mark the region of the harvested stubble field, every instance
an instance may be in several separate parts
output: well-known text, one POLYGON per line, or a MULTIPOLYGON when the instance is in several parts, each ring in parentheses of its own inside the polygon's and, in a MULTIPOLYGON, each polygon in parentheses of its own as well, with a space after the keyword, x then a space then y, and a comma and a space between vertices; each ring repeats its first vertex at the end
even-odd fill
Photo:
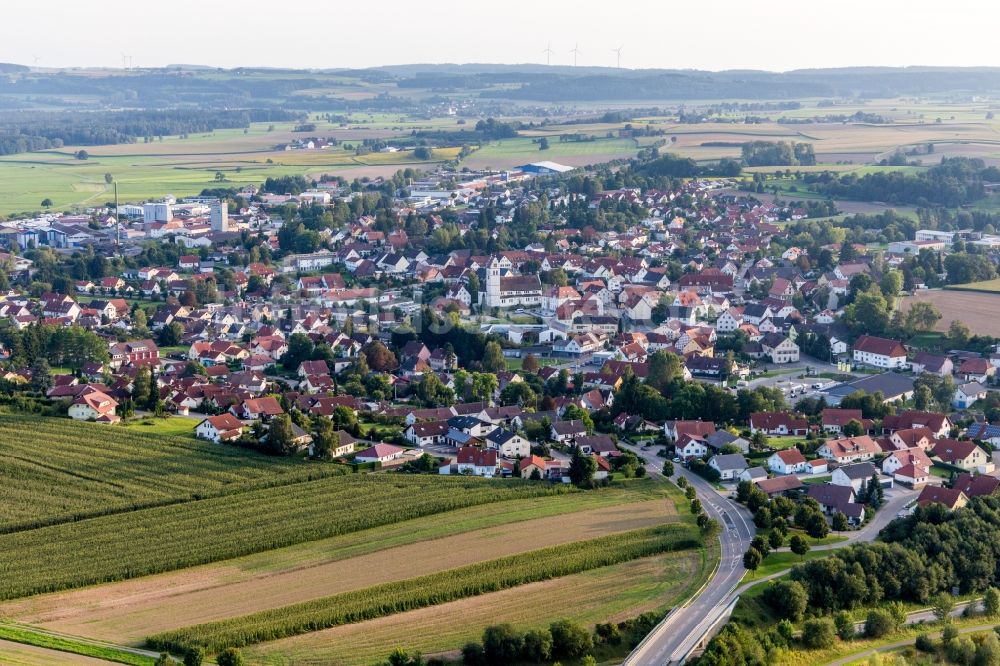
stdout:
POLYGON ((240 493, 238 502, 227 496, 160 507, 1 535, 0 600, 175 570, 353 532, 454 509, 517 498, 557 494, 568 490, 529 482, 454 478, 359 475, 328 478, 240 493))
POLYGON ((930 302, 941 312, 942 316, 933 330, 946 331, 953 320, 959 320, 965 323, 973 334, 1000 336, 1000 293, 993 293, 973 291, 943 290, 931 290, 918 292, 901 300, 900 306, 905 313, 910 304, 916 302, 930 302))
POLYGON ((485 559, 650 526, 677 519, 674 500, 646 481, 629 488, 502 502, 491 505, 488 515, 478 506, 233 560, 141 579, 30 598, 0 605, 0 615, 52 630, 120 643, 137 643, 147 635, 298 602, 392 580, 413 577, 485 559), (383 565, 386 561, 406 563, 387 570, 383 565))
POLYGON ((662 611, 680 602, 701 584, 710 568, 704 551, 689 550, 633 561, 559 578, 350 625, 342 626, 250 647, 244 652, 253 663, 274 666, 316 666, 328 664, 343 666, 367 666, 385 658, 396 646, 430 655, 455 651, 467 642, 480 639, 484 628, 501 620, 508 621, 520 630, 545 627, 555 619, 567 618, 589 625, 600 622, 625 620, 647 611, 662 611))
POLYGON ((337 467, 309 465, 300 460, 270 458, 247 450, 201 442, 186 438, 150 437, 141 432, 61 419, 0 413, 0 501, 0 531, 11 531, 93 516, 219 495, 265 484, 286 483, 338 473, 337 467), (43 443, 44 455, 39 456, 39 443, 43 443))

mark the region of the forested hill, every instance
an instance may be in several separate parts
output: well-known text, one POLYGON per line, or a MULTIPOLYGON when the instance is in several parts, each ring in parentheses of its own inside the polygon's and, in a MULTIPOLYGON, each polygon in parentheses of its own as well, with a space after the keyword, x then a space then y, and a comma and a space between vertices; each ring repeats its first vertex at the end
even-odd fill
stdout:
POLYGON ((211 131, 226 128, 245 128, 252 122, 268 122, 290 120, 297 116, 289 112, 275 109, 223 110, 176 109, 160 111, 126 111, 106 113, 90 112, 40 112, 12 111, 0 115, 0 155, 62 147, 64 145, 101 145, 131 143, 143 138, 211 131))
MULTIPOLYGON (((509 98, 548 101, 594 101, 618 99, 643 100, 744 99, 790 99, 806 97, 831 97, 856 96, 878 98, 963 91, 981 93, 1000 90, 1000 68, 851 68, 847 69, 800 70, 783 73, 752 71, 729 71, 719 72, 642 70, 625 73, 563 74, 532 74, 526 83, 517 89, 492 94, 509 98)), ((510 74, 483 75, 483 79, 510 74)))
MULTIPOLYGON (((83 96, 122 108, 162 108, 180 105, 219 108, 246 108, 276 106, 308 108, 311 97, 297 93, 309 89, 338 90, 358 84, 377 84, 399 102, 418 89, 444 94, 461 92, 491 99, 566 101, 752 99, 786 100, 807 97, 870 97, 875 98, 957 92, 981 94, 1000 91, 1000 68, 939 68, 935 67, 818 69, 771 72, 752 70, 710 71, 654 69, 631 70, 602 67, 486 64, 400 65, 363 69, 296 70, 256 68, 218 69, 199 66, 179 66, 128 71, 116 70, 31 70, 19 65, 0 64, 0 108, 16 108, 15 104, 29 104, 31 99, 46 99, 49 103, 68 96, 83 96)), ((350 107, 333 93, 344 108, 350 107)), ((332 108, 328 98, 324 111, 332 108)), ((384 102, 381 96, 370 101, 384 102)))

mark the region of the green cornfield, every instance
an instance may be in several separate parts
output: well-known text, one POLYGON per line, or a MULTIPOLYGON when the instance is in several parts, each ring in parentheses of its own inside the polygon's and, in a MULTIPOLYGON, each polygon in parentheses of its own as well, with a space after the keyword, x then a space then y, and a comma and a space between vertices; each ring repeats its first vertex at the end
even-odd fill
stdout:
POLYGON ((266 457, 249 450, 188 439, 148 435, 118 427, 62 419, 0 413, 0 533, 219 495, 259 486, 331 475, 343 471, 339 466, 310 464, 300 459, 266 457))
MULTIPOLYGON (((151 649, 181 652, 194 645, 204 646, 208 651, 217 652, 229 647, 240 647, 381 617, 535 582, 569 575, 665 552, 699 547, 702 541, 697 530, 689 525, 673 524, 622 533, 523 553, 402 581, 378 585, 311 601, 220 621, 198 625, 149 637, 146 642, 151 649)), ((404 563, 386 563, 391 566, 404 563)))
POLYGON ((0 535, 0 600, 86 585, 127 579, 265 551, 468 506, 568 492, 568 488, 524 481, 431 476, 354 475, 333 477, 119 514, 0 535))

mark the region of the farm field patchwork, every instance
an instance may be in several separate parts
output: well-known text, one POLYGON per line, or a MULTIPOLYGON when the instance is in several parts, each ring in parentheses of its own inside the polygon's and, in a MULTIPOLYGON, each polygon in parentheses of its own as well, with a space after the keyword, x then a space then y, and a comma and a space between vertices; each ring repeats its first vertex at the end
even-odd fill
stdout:
POLYGON ((254 663, 275 666, 337 664, 344 666, 368 666, 384 658, 396 647, 429 654, 453 653, 467 642, 480 639, 483 629, 502 618, 521 630, 547 627, 553 620, 566 618, 589 625, 599 622, 622 621, 648 611, 664 611, 680 602, 701 585, 712 566, 703 550, 689 550, 627 562, 581 573, 350 625, 346 625, 250 647, 243 652, 254 663))
POLYGON ((234 560, 158 576, 20 600, 0 606, 0 614, 50 630, 126 644, 137 643, 150 634, 308 600, 380 583, 418 576, 486 559, 655 525, 678 519, 672 498, 653 500, 639 492, 612 490, 503 502, 491 506, 488 516, 478 506, 234 560), (385 561, 401 563, 386 570, 385 561))
POLYGON ((431 477, 391 477, 384 475, 353 475, 253 490, 241 494, 237 503, 225 496, 0 535, 0 550, 6 554, 5 574, 0 580, 0 600, 174 570, 329 537, 463 507, 505 500, 570 492, 561 488, 527 482, 431 477))
POLYGON ((113 197, 112 187, 105 182, 105 174, 110 173, 119 183, 119 199, 124 203, 161 197, 168 193, 179 197, 197 195, 204 189, 222 185, 228 187, 262 183, 269 176, 298 175, 313 177, 326 173, 350 176, 353 169, 372 169, 388 175, 407 166, 428 166, 456 157, 459 148, 438 148, 432 161, 415 160, 411 151, 357 155, 352 150, 274 151, 259 143, 251 144, 241 135, 226 134, 222 130, 216 140, 177 139, 173 142, 84 147, 90 156, 86 161, 74 158, 77 147, 12 155, 0 157, 0 214, 40 210, 43 198, 51 199, 54 210, 102 205, 113 197), (222 183, 215 182, 216 172, 222 172, 226 180, 222 183))

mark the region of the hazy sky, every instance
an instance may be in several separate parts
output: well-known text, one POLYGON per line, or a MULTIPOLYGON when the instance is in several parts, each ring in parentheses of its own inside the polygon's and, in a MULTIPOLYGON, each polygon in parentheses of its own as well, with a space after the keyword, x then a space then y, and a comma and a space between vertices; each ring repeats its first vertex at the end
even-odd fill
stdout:
POLYGON ((122 66, 122 52, 132 55, 136 67, 183 63, 220 66, 357 67, 420 62, 545 62, 544 48, 551 41, 553 64, 573 64, 572 47, 579 45, 579 65, 614 66, 617 57, 611 50, 621 45, 623 67, 784 70, 813 67, 873 65, 921 65, 1000 66, 1000 49, 995 48, 1000 6, 995 0, 844 0, 820 3, 815 0, 633 0, 626 2, 587 0, 511 0, 492 3, 484 0, 387 0, 367 2, 276 2, 272 0, 1 0, 0 5, 0 61, 47 66, 122 66))

